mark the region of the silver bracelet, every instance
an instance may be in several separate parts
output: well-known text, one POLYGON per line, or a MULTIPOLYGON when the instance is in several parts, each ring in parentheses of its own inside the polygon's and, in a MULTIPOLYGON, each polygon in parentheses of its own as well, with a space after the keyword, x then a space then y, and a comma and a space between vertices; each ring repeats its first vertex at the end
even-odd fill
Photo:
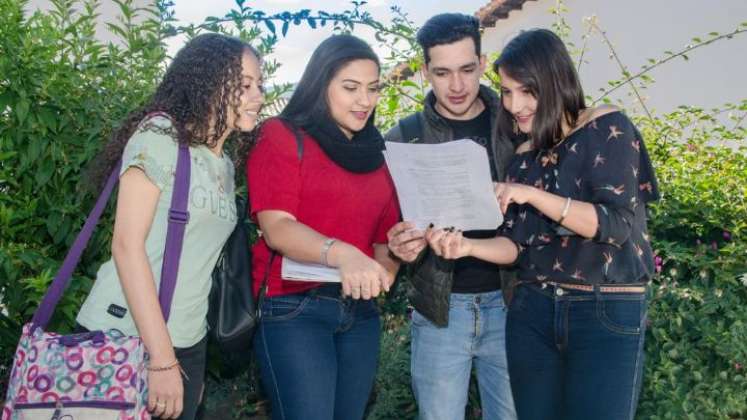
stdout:
POLYGON ((566 217, 569 211, 571 202, 573 200, 569 197, 567 197, 566 200, 565 204, 562 210, 561 215, 557 222, 560 226, 562 223, 566 217))
POLYGON ((321 264, 325 266, 329 266, 328 261, 328 253, 333 244, 337 241, 335 238, 329 238, 327 239, 326 239, 322 247, 321 251, 320 260, 321 264))

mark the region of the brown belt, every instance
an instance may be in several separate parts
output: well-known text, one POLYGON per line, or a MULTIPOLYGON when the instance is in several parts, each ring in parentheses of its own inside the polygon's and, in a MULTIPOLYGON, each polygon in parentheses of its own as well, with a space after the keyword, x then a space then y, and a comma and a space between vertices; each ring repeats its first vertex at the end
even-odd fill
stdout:
MULTIPOLYGON (((645 286, 618 286, 600 285, 599 288, 600 292, 607 293, 643 293, 647 290, 645 286)), ((560 289, 566 289, 590 292, 594 291, 594 285, 587 285, 568 283, 560 283, 547 281, 540 283, 544 289, 548 284, 560 289)))

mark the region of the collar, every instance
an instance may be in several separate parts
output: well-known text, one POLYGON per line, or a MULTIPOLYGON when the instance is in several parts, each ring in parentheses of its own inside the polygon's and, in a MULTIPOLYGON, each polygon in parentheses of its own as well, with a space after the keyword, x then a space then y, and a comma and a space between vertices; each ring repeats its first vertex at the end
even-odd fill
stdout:
MULTIPOLYGON (((447 121, 435 110, 436 97, 432 90, 427 94, 424 104, 423 115, 427 122, 434 127, 440 130, 448 129, 449 126, 447 121)), ((497 114, 500 104, 500 100, 496 92, 492 89, 484 85, 480 84, 478 96, 483 102, 486 108, 488 108, 491 115, 491 120, 493 120, 497 114)))

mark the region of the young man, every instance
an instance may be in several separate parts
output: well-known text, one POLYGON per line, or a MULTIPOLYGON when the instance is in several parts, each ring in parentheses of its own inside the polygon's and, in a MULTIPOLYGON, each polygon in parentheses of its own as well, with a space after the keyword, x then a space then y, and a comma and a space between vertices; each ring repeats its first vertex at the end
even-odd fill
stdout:
MULTIPOLYGON (((508 280, 508 274, 495 265, 472 258, 462 258, 453 263, 442 259, 426 249, 422 231, 416 231, 408 221, 397 223, 389 232, 389 248, 396 256, 409 263, 410 301, 415 309, 412 316, 412 342, 411 369, 414 393, 419 406, 420 418, 424 420, 451 420, 464 418, 471 371, 475 369, 479 386, 483 415, 485 419, 503 420, 516 418, 506 362, 505 339, 506 308, 500 285, 508 280)), ((512 140, 498 137, 496 117, 500 104, 495 92, 479 83, 485 70, 486 58, 480 51, 479 21, 474 17, 460 14, 440 14, 429 19, 419 31, 416 37, 425 54, 424 76, 432 86, 432 91, 427 95, 423 111, 404 119, 384 136, 388 141, 438 143, 468 138, 485 147, 489 156, 493 181, 503 180, 507 166, 514 152, 512 140)), ((478 238, 495 236, 496 230, 465 232, 465 236, 478 238)))

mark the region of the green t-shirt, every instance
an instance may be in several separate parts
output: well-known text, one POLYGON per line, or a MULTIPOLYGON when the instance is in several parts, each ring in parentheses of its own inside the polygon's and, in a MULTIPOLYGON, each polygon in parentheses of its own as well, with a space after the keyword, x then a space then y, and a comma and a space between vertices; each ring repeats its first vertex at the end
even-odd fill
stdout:
MULTIPOLYGON (((189 347, 200 341, 208 331, 206 317, 212 272, 222 247, 235 226, 237 220, 234 190, 234 171, 232 163, 226 156, 218 157, 205 146, 190 147, 191 167, 188 208, 190 218, 186 228, 175 290, 169 319, 167 324, 173 345, 177 347, 189 347)), ((145 243, 145 247, 155 282, 159 286, 168 221, 168 212, 172 197, 178 146, 171 133, 171 121, 164 117, 156 116, 143 123, 129 141, 123 153, 121 175, 130 167, 140 168, 161 191, 153 221, 145 243)), ((78 323, 91 330, 115 328, 128 335, 138 335, 137 331, 121 287, 114 260, 110 259, 100 267, 94 285, 77 318, 78 323)))

